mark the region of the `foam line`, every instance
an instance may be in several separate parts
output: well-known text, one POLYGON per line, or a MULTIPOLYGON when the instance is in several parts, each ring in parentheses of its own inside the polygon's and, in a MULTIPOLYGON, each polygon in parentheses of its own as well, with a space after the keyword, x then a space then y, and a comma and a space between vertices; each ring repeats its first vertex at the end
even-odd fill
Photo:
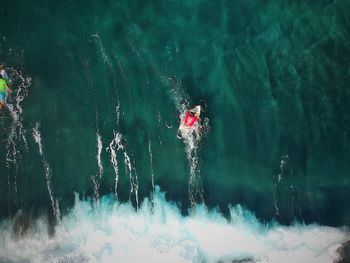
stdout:
POLYGON ((275 223, 263 224, 249 211, 238 205, 230 208, 230 218, 226 219, 216 210, 208 211, 204 206, 198 206, 190 216, 182 216, 177 206, 165 200, 165 196, 157 187, 151 200, 145 199, 137 212, 130 202, 122 203, 117 201, 113 203, 114 197, 102 197, 96 211, 90 201, 81 201, 76 193, 75 205, 69 213, 64 215, 53 236, 47 235, 47 221, 43 219, 37 220, 31 230, 19 238, 14 237, 13 232, 15 220, 4 221, 0 226, 0 261, 5 262, 144 262, 230 262, 289 263, 295 262, 324 263, 333 262, 338 256, 336 251, 344 241, 349 240, 349 233, 342 229, 315 225, 306 225, 296 224, 292 226, 282 226, 275 223))

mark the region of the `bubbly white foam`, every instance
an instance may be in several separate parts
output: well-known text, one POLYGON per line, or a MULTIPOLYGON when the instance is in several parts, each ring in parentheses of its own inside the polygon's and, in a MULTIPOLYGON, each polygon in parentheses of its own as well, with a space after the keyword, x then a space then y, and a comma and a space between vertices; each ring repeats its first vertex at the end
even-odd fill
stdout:
POLYGON ((130 203, 111 202, 111 197, 103 197, 95 210, 89 201, 81 201, 76 193, 75 205, 68 214, 64 215, 53 236, 47 236, 47 222, 43 219, 38 220, 32 230, 22 237, 14 237, 13 232, 14 220, 1 222, 0 231, 0 261, 19 262, 149 262, 230 262, 234 260, 250 259, 255 262, 277 263, 288 262, 328 263, 336 258, 336 250, 344 240, 349 239, 349 234, 340 229, 315 225, 303 225, 283 226, 276 224, 265 225, 259 222, 252 213, 238 205, 230 208, 230 220, 225 219, 217 210, 209 211, 202 206, 197 206, 190 216, 182 216, 177 206, 167 201, 157 187, 152 200, 145 200, 137 212, 130 203))

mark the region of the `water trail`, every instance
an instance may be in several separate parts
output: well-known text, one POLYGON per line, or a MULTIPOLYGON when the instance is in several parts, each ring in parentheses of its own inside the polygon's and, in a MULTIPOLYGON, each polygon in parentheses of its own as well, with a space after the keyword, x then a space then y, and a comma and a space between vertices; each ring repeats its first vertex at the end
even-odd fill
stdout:
POLYGON ((127 141, 123 137, 121 133, 113 130, 114 138, 110 143, 106 150, 110 152, 110 160, 114 169, 115 173, 115 195, 118 200, 118 191, 119 171, 117 157, 117 152, 121 151, 123 157, 126 174, 130 175, 129 176, 130 186, 129 198, 130 200, 134 196, 137 207, 139 203, 138 194, 138 179, 136 171, 132 166, 131 159, 126 150, 124 144, 127 141))
MULTIPOLYGON (((95 124, 97 143, 98 150, 97 151, 97 161, 99 170, 97 174, 90 177, 90 179, 92 183, 94 204, 97 205, 97 201, 99 200, 99 178, 100 180, 102 176, 103 168, 101 159, 102 147, 102 142, 99 130, 99 113, 96 101, 94 101, 95 107, 95 124)), ((96 86, 95 80, 93 76, 91 68, 91 64, 89 58, 86 58, 81 61, 83 68, 85 77, 94 94, 96 95, 96 90, 95 86, 96 86)))
POLYGON ((17 175, 20 164, 19 163, 22 157, 22 150, 28 150, 28 147, 26 137, 26 131, 23 125, 23 119, 22 115, 23 111, 21 104, 24 99, 28 96, 28 89, 31 84, 31 78, 23 76, 22 72, 11 67, 7 68, 7 72, 10 78, 11 82, 11 87, 13 90, 13 94, 10 94, 7 103, 7 108, 10 115, 10 120, 11 122, 9 126, 8 137, 6 143, 6 163, 9 194, 10 198, 11 186, 13 183, 14 195, 14 200, 17 205, 17 195, 18 191, 17 180, 17 175))
POLYGON ((176 79, 176 77, 171 77, 161 76, 161 80, 164 85, 172 87, 170 89, 170 95, 171 97, 174 102, 176 109, 180 112, 178 113, 183 114, 190 106, 190 102, 188 98, 182 87, 182 82, 176 79))
MULTIPOLYGON (((199 165, 198 142, 191 136, 186 140, 184 140, 185 146, 185 150, 190 169, 190 174, 188 184, 189 199, 192 207, 194 207, 196 202, 204 203, 203 193, 203 189, 200 174, 199 165)), ((147 63, 139 51, 135 46, 135 43, 130 36, 129 39, 129 45, 131 48, 133 53, 136 54, 137 58, 142 65, 149 66, 152 71, 157 77, 166 87, 170 87, 170 95, 178 111, 179 111, 180 117, 183 116, 190 105, 188 98, 182 87, 182 83, 174 77, 170 77, 165 75, 161 73, 155 68, 151 65, 147 65, 147 63)), ((161 115, 159 110, 157 108, 158 124, 161 122, 161 115)), ((161 138, 159 137, 160 146, 161 144, 161 138)))
POLYGON ((43 149, 41 134, 39 128, 40 130, 40 124, 37 122, 35 127, 33 127, 33 132, 32 134, 34 139, 38 146, 39 153, 42 158, 42 159, 46 181, 47 188, 49 195, 53 212, 56 219, 59 223, 60 217, 59 203, 57 198, 55 198, 54 193, 52 189, 51 182, 51 176, 52 172, 50 168, 49 164, 46 159, 43 149))
MULTIPOLYGON (((97 151, 96 160, 97 158, 98 171, 96 175, 91 176, 92 185, 93 189, 93 199, 96 206, 98 205, 99 196, 100 196, 99 192, 100 186, 100 181, 102 177, 103 171, 103 167, 101 159, 101 155, 103 147, 102 142, 101 136, 99 132, 98 128, 97 129, 96 133, 97 147, 97 151)), ((96 123, 97 127, 98 127, 98 121, 97 112, 97 108, 96 111, 96 117, 97 121, 96 123)))
POLYGON ((104 62, 108 67, 112 78, 113 86, 115 90, 116 98, 117 103, 115 109, 116 117, 117 127, 119 127, 120 109, 120 103, 118 91, 117 86, 117 82, 114 70, 112 61, 109 58, 105 50, 101 39, 99 35, 97 34, 95 34, 91 36, 94 40, 100 54, 104 62))
POLYGON ((135 189, 135 185, 133 176, 132 175, 132 169, 131 160, 129 156, 125 150, 123 152, 125 168, 127 174, 129 174, 130 188, 129 198, 130 200, 133 193, 134 195, 136 190, 137 192, 137 189, 135 189))
POLYGON ((132 200, 132 196, 134 196, 137 207, 138 207, 139 202, 138 197, 138 179, 136 171, 136 169, 132 166, 130 157, 127 153, 125 149, 123 149, 124 162, 125 166, 126 173, 130 174, 129 175, 130 184, 130 188, 129 199, 132 200), (134 172, 134 177, 133 175, 134 172))
MULTIPOLYGON (((115 172, 115 195, 118 199, 118 190, 119 172, 117 158, 117 151, 122 150, 123 154, 126 171, 129 175, 130 183, 130 199, 133 194, 138 207, 138 180, 137 175, 135 170, 134 173, 134 177, 130 158, 122 144, 122 134, 116 131, 120 125, 120 103, 117 85, 117 81, 116 76, 114 70, 114 66, 107 53, 103 45, 102 38, 97 34, 91 35, 97 47, 98 51, 102 58, 104 63, 106 64, 110 72, 112 79, 113 86, 115 90, 116 102, 115 110, 116 118, 116 128, 117 129, 113 131, 114 137, 110 143, 107 150, 110 151, 110 158, 113 168, 115 172)), ((116 55, 114 55, 117 62, 120 70, 124 79, 126 79, 125 75, 122 68, 116 55)))
POLYGON ((197 202, 205 204, 204 203, 204 196, 203 191, 202 180, 200 175, 199 162, 199 158, 197 141, 192 134, 192 135, 189 136, 184 140, 185 144, 186 156, 189 163, 190 169, 190 173, 188 183, 188 191, 191 208, 194 208, 197 202))
POLYGON ((95 207, 99 206, 98 205, 98 201, 100 197, 99 190, 100 187, 98 177, 96 175, 92 175, 90 178, 92 183, 93 193, 93 199, 95 207))
POLYGON ((101 136, 97 130, 96 134, 97 144, 98 149, 96 159, 97 157, 97 162, 99 170, 98 173, 100 180, 102 177, 103 171, 103 167, 101 159, 102 148, 103 148, 101 136))
MULTIPOLYGON (((188 188, 189 200, 191 208, 195 207, 197 203, 204 203, 204 193, 202 184, 202 180, 200 175, 199 162, 199 154, 198 149, 200 138, 196 140, 195 135, 191 134, 184 139, 185 149, 186 156, 189 164, 190 172, 188 180, 188 188)), ((163 79, 168 85, 170 83, 172 88, 170 89, 171 96, 179 113, 181 122, 184 118, 186 113, 190 106, 190 103, 186 96, 184 91, 183 91, 181 82, 173 78, 163 79)), ((201 125, 197 123, 195 128, 200 132, 201 125)), ((206 126, 208 126, 208 121, 206 118, 206 126)))
POLYGON ((155 189, 154 178, 153 163, 152 147, 152 142, 150 138, 149 137, 149 142, 148 147, 150 159, 150 164, 151 176, 152 188, 153 192, 155 189))
MULTIPOLYGON (((185 146, 185 151, 187 159, 189 164, 190 172, 188 183, 189 200, 192 208, 194 208, 197 202, 204 204, 204 197, 202 183, 199 166, 199 155, 198 150, 199 140, 196 140, 193 136, 189 136, 188 138, 184 140, 185 146)), ((170 95, 180 116, 181 120, 190 106, 190 102, 187 95, 183 89, 182 82, 177 79, 176 76, 172 77, 167 76, 159 71, 151 65, 149 65, 150 68, 155 75, 165 87, 170 87, 170 95)), ((141 64, 146 65, 148 64, 146 62, 134 44, 135 43, 130 36, 129 40, 129 44, 133 52, 137 57, 141 64)), ((158 118, 158 123, 162 122, 161 121, 161 117, 159 109, 157 112, 158 118)), ((208 123, 208 119, 206 117, 205 122, 205 127, 209 127, 208 123)), ((198 125, 199 132, 202 126, 198 125)), ((159 141, 161 145, 161 139, 159 136, 159 141)))
POLYGON ((285 164, 289 158, 288 154, 281 157, 279 169, 280 171, 275 178, 274 186, 275 188, 273 193, 274 201, 274 205, 275 215, 277 218, 280 214, 279 203, 279 199, 277 191, 278 191, 278 186, 279 184, 282 180, 284 173, 285 164))
POLYGON ((98 50, 100 54, 103 59, 104 63, 108 65, 111 71, 113 72, 113 65, 109 59, 107 55, 103 46, 102 41, 99 35, 98 34, 94 34, 90 36, 94 39, 94 40, 98 48, 98 50))
POLYGON ((113 131, 114 137, 112 141, 110 142, 109 147, 105 150, 110 151, 110 160, 112 164, 115 174, 115 194, 117 200, 118 198, 118 187, 119 175, 119 171, 117 157, 117 151, 125 149, 124 148, 124 146, 122 144, 122 135, 119 133, 115 131, 113 131))
POLYGON ((283 219, 292 222, 296 220, 298 216, 301 216, 301 194, 298 186, 295 180, 294 176, 294 172, 291 161, 291 157, 287 154, 283 154, 281 158, 279 166, 279 173, 275 176, 273 197, 274 199, 274 211, 275 217, 288 217, 283 219))
MULTIPOLYGON (((138 195, 139 191, 138 186, 138 174, 136 168, 134 168, 133 186, 134 188, 134 194, 136 205, 136 209, 140 208, 139 207, 139 199, 138 195)), ((136 167, 135 164, 134 167, 136 167)))

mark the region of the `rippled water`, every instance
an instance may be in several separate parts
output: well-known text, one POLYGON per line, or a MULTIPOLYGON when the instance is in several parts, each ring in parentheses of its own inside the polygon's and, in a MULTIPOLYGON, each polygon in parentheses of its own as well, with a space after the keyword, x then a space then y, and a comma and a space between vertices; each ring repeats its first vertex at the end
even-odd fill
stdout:
POLYGON ((39 262, 57 257, 57 262, 66 262, 69 253, 71 262, 109 262, 115 255, 121 261, 133 251, 150 244, 142 255, 161 261, 165 255, 175 261, 210 261, 242 259, 261 262, 288 262, 294 247, 304 251, 306 262, 329 262, 337 245, 347 239, 346 228, 350 222, 349 202, 350 120, 350 95, 348 87, 350 80, 350 4, 346 1, 182 1, 171 0, 82 2, 28 1, 3 2, 0 12, 3 18, 0 34, 0 56, 13 80, 14 93, 9 98, 8 108, 0 114, 0 215, 2 219, 2 248, 0 258, 12 262, 39 262), (202 118, 203 136, 198 144, 193 140, 182 141, 176 138, 180 115, 191 105, 199 103, 206 105, 202 118), (213 235, 203 236, 192 231, 207 229, 208 224, 217 230, 220 245, 202 243, 213 235), (247 213, 238 215, 244 227, 236 222, 232 210, 242 206, 247 213), (17 246, 37 254, 11 254, 11 246, 17 246), (76 236, 68 248, 60 245, 60 238, 76 236), (28 236, 11 240, 10 228, 18 234, 29 232, 28 236), (123 220, 124 214, 136 231, 133 236, 123 220), (236 235, 252 245, 239 247, 236 235), (102 243, 92 243, 97 228, 100 238, 102 243), (82 219, 88 228, 76 234, 82 219), (122 233, 123 238, 110 240, 110 234, 122 233), (162 207, 169 221, 159 219, 162 207), (77 214, 77 208, 82 206, 84 214, 77 214), (275 257, 271 251, 285 251, 275 257), (173 221, 179 228, 172 233, 173 221), (89 227, 98 221, 95 231, 89 227), (35 239, 37 243, 27 242, 27 238, 35 239), (45 228, 49 229, 50 237, 45 235, 45 228), (308 241, 306 245, 298 244, 304 239, 308 241), (51 245, 41 246, 46 239, 51 245), (317 243, 317 239, 324 241, 324 246, 317 243), (144 198, 150 198, 146 206, 144 198))

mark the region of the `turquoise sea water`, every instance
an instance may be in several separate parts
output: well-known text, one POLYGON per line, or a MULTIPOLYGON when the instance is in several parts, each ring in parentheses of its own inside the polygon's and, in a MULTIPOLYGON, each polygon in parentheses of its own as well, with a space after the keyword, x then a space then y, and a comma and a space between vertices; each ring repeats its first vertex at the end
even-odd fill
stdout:
POLYGON ((330 262, 335 245, 350 239, 345 229, 350 225, 350 179, 349 175, 350 151, 350 4, 346 1, 192 1, 161 0, 155 1, 21 1, 2 2, 0 10, 3 20, 0 26, 0 56, 13 80, 14 93, 9 98, 8 108, 0 114, 0 215, 1 219, 0 262, 40 262, 47 260, 62 262, 123 262, 141 247, 146 248, 141 254, 157 262, 170 258, 175 262, 193 262, 248 259, 263 262, 289 262, 294 247, 303 248, 303 262, 330 262), (202 120, 207 122, 199 145, 176 138, 180 115, 187 106, 199 103, 207 105, 202 120), (13 245, 28 253, 23 255, 10 252, 13 245), (64 247, 61 241, 65 238, 76 239, 64 247), (207 242, 217 232, 218 244, 207 242), (87 227, 78 231, 80 223, 87 227))

